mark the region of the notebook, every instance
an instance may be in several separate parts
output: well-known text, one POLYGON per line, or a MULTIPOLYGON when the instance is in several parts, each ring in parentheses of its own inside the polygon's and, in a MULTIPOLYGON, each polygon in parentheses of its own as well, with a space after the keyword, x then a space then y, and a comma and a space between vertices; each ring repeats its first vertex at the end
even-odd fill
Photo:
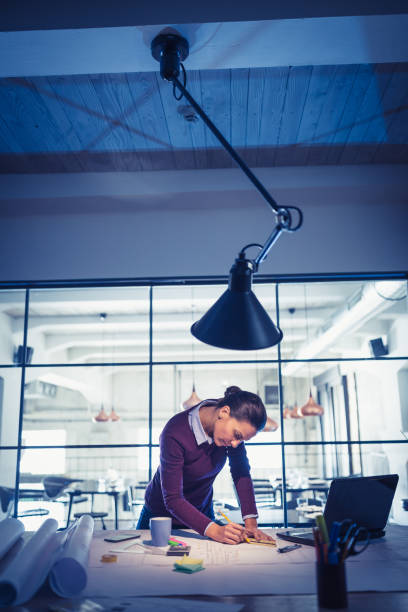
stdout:
MULTIPOLYGON (((359 525, 367 528, 371 538, 382 537, 385 533, 384 529, 386 525, 390 511, 399 477, 397 474, 377 476, 336 478, 332 481, 329 491, 324 513, 325 520, 329 530, 334 521, 341 521, 345 519, 351 519, 359 525)), ((287 529, 277 532, 277 537, 286 540, 314 546, 314 541, 312 528, 306 529, 298 528, 296 529, 287 529)))

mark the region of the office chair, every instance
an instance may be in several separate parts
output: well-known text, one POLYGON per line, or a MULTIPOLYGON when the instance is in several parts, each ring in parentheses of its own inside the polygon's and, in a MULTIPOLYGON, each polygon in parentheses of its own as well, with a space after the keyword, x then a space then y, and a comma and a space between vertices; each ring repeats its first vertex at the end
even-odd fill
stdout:
MULTIPOLYGON (((8 487, 0 486, 0 504, 2 516, 1 518, 7 518, 11 517, 13 513, 14 503, 15 489, 8 487)), ((49 514, 49 510, 40 507, 19 512, 17 516, 19 518, 29 517, 34 516, 45 516, 49 514)))

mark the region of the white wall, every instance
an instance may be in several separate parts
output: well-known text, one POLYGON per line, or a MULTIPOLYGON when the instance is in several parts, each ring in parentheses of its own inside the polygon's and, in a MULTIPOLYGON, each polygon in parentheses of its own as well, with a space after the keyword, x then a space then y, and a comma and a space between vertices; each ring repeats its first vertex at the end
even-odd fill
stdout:
MULTIPOLYGON (((0 281, 107 278, 137 278, 209 275, 226 275, 241 247, 250 242, 264 242, 274 226, 274 216, 267 207, 254 202, 252 208, 223 209, 165 210, 97 214, 27 215, 19 217, 3 217, 0 227, 0 281)), ((305 219, 303 228, 296 234, 282 236, 260 269, 262 274, 280 274, 399 271, 407 269, 408 253, 408 206, 404 204, 388 204, 384 194, 384 204, 366 205, 352 204, 303 205, 305 219)))

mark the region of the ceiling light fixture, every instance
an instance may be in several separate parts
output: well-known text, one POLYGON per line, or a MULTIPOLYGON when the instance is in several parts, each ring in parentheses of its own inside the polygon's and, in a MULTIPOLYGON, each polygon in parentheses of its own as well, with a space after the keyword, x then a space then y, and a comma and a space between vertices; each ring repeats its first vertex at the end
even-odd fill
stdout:
POLYGON ((217 347, 236 350, 255 350, 274 346, 282 340, 284 334, 273 322, 252 291, 252 275, 258 271, 258 267, 266 258, 269 251, 283 232, 295 232, 301 227, 303 219, 302 211, 296 206, 280 207, 234 149, 208 117, 186 88, 186 73, 182 63, 189 55, 189 45, 186 39, 177 34, 160 34, 152 40, 151 49, 153 57, 160 62, 160 73, 163 79, 173 83, 173 94, 178 101, 184 97, 190 105, 241 169, 270 206, 277 217, 277 224, 264 245, 256 244, 249 244, 242 248, 230 271, 229 284, 228 288, 204 316, 192 325, 191 332, 200 341, 217 347), (244 252, 252 246, 260 247, 260 251, 255 259, 247 259, 244 252), (183 75, 183 82, 179 81, 180 69, 183 75))

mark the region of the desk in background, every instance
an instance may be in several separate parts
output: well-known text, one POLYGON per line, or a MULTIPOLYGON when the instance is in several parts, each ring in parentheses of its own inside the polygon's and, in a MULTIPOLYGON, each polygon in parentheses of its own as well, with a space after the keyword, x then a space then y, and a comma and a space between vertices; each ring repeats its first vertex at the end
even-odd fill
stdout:
POLYGON ((93 500, 95 495, 107 495, 113 498, 114 510, 115 529, 117 530, 119 525, 118 510, 119 497, 123 494, 124 490, 120 488, 101 486, 98 480, 85 480, 80 483, 80 487, 69 489, 66 492, 69 496, 68 512, 67 517, 67 527, 71 519, 72 507, 75 497, 83 494, 87 495, 91 495, 92 505, 93 507, 93 500))

